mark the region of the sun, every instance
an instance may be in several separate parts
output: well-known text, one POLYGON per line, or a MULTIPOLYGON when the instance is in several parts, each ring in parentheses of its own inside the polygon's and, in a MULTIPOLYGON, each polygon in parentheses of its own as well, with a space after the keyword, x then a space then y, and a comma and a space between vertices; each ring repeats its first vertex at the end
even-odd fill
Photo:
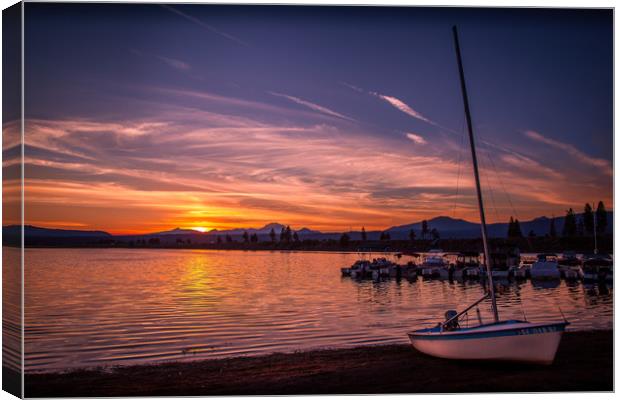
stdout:
POLYGON ((203 233, 208 231, 209 229, 205 227, 193 227, 190 229, 201 232, 203 233))

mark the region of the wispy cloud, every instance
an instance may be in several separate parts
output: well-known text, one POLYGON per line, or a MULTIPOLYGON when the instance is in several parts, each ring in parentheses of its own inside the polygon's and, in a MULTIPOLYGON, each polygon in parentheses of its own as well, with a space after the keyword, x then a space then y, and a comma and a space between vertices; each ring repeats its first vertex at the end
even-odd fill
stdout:
POLYGON ((135 55, 139 57, 155 58, 161 61, 171 67, 181 71, 186 72, 191 69, 191 65, 183 61, 169 57, 159 55, 149 54, 141 50, 133 48, 129 48, 128 50, 135 55))
POLYGON ((608 160, 594 157, 588 155, 571 144, 559 141, 545 136, 535 131, 530 130, 523 132, 527 137, 533 140, 543 143, 561 150, 583 163, 601 169, 607 174, 612 175, 613 171, 611 164, 608 160))
POLYGON ((191 66, 187 63, 180 60, 162 56, 157 56, 158 60, 159 59, 173 68, 180 70, 185 72, 190 70, 191 66))
POLYGON ((418 144, 422 145, 427 144, 427 141, 421 136, 417 134, 411 133, 406 133, 406 137, 415 143, 418 144))
POLYGON ((336 117, 347 120, 352 121, 356 121, 351 118, 325 107, 300 98, 280 93, 274 92, 267 92, 270 94, 278 97, 285 98, 293 102, 304 106, 316 111, 336 117))
POLYGON ((248 43, 230 34, 216 28, 212 26, 197 18, 187 14, 171 6, 165 5, 160 5, 164 8, 208 30, 238 44, 246 47, 250 47, 248 43))
POLYGON ((369 91, 367 92, 363 89, 355 85, 345 82, 341 82, 339 83, 357 92, 362 93, 367 93, 380 99, 386 102, 400 111, 412 117, 435 126, 443 128, 437 123, 426 117, 419 112, 415 110, 409 105, 403 101, 393 96, 386 95, 373 91, 369 91))
MULTIPOLYGON (((148 103, 128 99, 126 105, 133 113, 113 119, 27 119, 26 124, 26 185, 30 220, 52 227, 58 220, 117 232, 161 230, 175 226, 204 226, 222 229, 243 226, 255 226, 274 221, 289 223, 294 227, 307 226, 326 231, 344 229, 361 222, 369 229, 379 229, 445 213, 458 203, 459 217, 472 218, 476 216, 472 177, 461 172, 459 197, 454 196, 459 168, 450 136, 436 135, 431 142, 421 134, 406 131, 390 138, 371 127, 342 121, 342 114, 302 99, 280 93, 273 94, 304 106, 300 110, 205 92, 151 89, 148 103), (409 140, 416 145, 402 146, 403 140, 409 140)), ((482 147, 481 166, 491 184, 507 188, 522 219, 544 214, 582 202, 584 188, 604 188, 599 195, 607 203, 611 198, 604 175, 579 172, 581 164, 557 171, 546 167, 547 159, 536 162, 499 149, 482 147), (484 165, 486 151, 497 160, 497 173, 484 165)), ((506 200, 497 198, 501 221, 512 212, 506 200)), ((5 136, 19 131, 20 123, 3 125, 5 136)), ((7 196, 17 206, 20 196, 7 196)))
POLYGON ((395 97, 385 95, 375 92, 371 92, 369 93, 383 100, 402 112, 412 117, 436 126, 438 124, 424 116, 420 113, 401 100, 395 97))
POLYGON ((341 81, 340 84, 345 86, 353 90, 361 93, 365 93, 365 91, 361 88, 352 84, 345 82, 341 81))

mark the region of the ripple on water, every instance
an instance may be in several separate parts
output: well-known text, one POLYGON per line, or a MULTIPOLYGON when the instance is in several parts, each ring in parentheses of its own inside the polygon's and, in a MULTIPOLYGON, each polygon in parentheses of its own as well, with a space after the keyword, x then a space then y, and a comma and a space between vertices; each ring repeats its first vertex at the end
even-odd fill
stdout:
MULTIPOLYGON (((485 289, 478 283, 453 283, 442 281, 357 281, 340 277, 340 267, 351 264, 359 255, 342 253, 319 253, 112 249, 26 249, 25 296, 26 371, 33 372, 178 360, 190 360, 364 345, 407 343, 406 332, 414 328, 435 325, 446 309, 457 309, 479 298, 485 289)), ((525 282, 501 289, 498 300, 503 318, 522 318, 524 314, 532 321, 566 317, 571 321, 570 330, 612 328, 613 288, 566 283, 540 284, 525 282)), ((480 310, 485 320, 491 320, 489 305, 481 305, 480 310)), ((12 327, 9 317, 3 321, 5 327, 12 327)), ((476 318, 473 312, 470 321, 476 318)))

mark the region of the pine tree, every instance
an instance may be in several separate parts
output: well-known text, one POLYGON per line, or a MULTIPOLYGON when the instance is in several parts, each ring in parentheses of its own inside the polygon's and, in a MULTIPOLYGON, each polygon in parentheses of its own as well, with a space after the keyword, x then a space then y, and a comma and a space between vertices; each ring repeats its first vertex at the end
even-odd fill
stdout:
POLYGON ((596 229, 598 234, 604 233, 606 231, 607 223, 607 213, 604 205, 602 201, 599 201, 596 211, 596 229))
POLYGON ((350 239, 348 234, 347 233, 343 233, 340 238, 340 245, 344 247, 347 247, 350 239))
POLYGON ((293 234, 293 239, 295 242, 299 242, 300 240, 297 232, 295 231, 293 234))
POLYGON ((253 243, 257 243, 258 241, 258 237, 256 233, 253 233, 250 238, 250 241, 253 243))
POLYGON ((276 234, 274 228, 272 228, 269 234, 270 237, 272 242, 275 242, 276 240, 276 234))
POLYGON ((557 234, 556 233, 555 223, 555 219, 553 216, 550 221, 549 235, 550 237, 555 238, 557 234))
POLYGON ((243 235, 243 239, 245 243, 248 243, 249 241, 249 235, 247 231, 244 231, 243 235))
POLYGON ((410 229, 409 234, 409 238, 411 242, 414 242, 416 237, 416 235, 413 229, 410 229))
POLYGON ((576 226, 576 232, 577 236, 584 236, 585 230, 583 219, 584 218, 578 218, 576 226))
POLYGON ((428 224, 427 220, 423 220, 422 223, 422 238, 425 239, 429 231, 428 224))
POLYGON ((576 218, 574 212, 571 207, 567 212, 564 221, 564 225, 562 233, 563 236, 567 237, 571 237, 575 236, 577 228, 576 223, 576 218))
POLYGON ((592 209, 592 208, 589 203, 586 203, 585 208, 584 206, 583 221, 585 229, 585 233, 589 235, 592 235, 594 231, 594 215, 592 209))
POLYGON ((519 238, 523 236, 522 233, 519 220, 517 219, 515 219, 514 226, 514 233, 513 231, 514 237, 515 237, 519 238))
POLYGON ((512 216, 511 215, 508 225, 507 237, 510 238, 514 237, 514 221, 512 216))
POLYGON ((361 239, 362 241, 366 241, 367 239, 367 235, 364 227, 362 227, 361 232, 361 239))

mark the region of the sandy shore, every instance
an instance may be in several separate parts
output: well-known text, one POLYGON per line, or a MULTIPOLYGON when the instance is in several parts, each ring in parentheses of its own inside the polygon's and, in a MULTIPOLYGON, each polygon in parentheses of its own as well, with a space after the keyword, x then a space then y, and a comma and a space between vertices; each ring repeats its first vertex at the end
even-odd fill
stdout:
POLYGON ((405 345, 371 346, 337 350, 324 350, 286 354, 183 363, 173 363, 115 368, 110 370, 89 370, 47 374, 28 374, 25 379, 26 397, 169 395, 284 394, 424 393, 436 393, 528 391, 613 391, 613 335, 611 331, 565 333, 554 364, 550 367, 520 364, 456 362, 428 357, 405 345))

